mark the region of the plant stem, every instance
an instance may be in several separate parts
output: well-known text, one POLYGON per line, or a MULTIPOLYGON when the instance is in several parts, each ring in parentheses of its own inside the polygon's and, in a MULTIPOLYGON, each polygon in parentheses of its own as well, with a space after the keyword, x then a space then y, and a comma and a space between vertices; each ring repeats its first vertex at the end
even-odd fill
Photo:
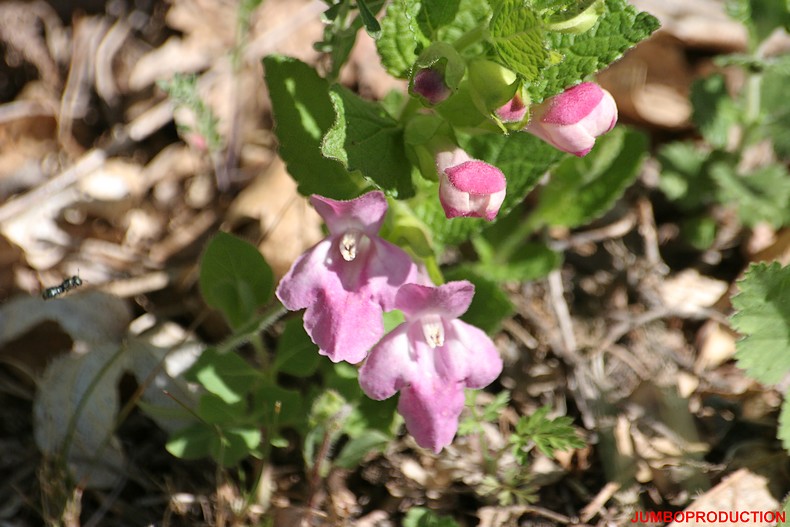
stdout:
POLYGON ((487 38, 487 24, 481 24, 461 35, 453 44, 453 46, 459 53, 469 46, 487 38))

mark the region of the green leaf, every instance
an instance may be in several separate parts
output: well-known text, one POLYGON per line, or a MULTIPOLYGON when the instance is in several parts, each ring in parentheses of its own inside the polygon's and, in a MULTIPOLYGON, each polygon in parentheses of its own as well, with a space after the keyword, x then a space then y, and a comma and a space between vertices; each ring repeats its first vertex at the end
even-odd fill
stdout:
POLYGON ((219 232, 209 243, 201 259, 199 283, 203 297, 208 305, 223 312, 232 327, 238 327, 251 319, 257 309, 271 299, 274 281, 272 271, 262 255, 254 246, 227 233, 219 232))
POLYGON ((403 527, 459 527, 458 523, 450 517, 446 516, 441 516, 429 509, 421 507, 412 507, 405 516, 402 523, 403 527))
POLYGON ((200 382, 207 391, 217 396, 227 403, 232 404, 244 399, 261 374, 235 353, 227 353, 221 354, 212 348, 204 351, 186 375, 187 380, 200 382))
POLYGON ((453 22, 459 10, 460 0, 423 0, 419 15, 419 22, 424 34, 433 37, 437 35, 438 29, 453 22))
POLYGON ((198 423, 177 431, 171 434, 166 446, 167 451, 177 458, 190 460, 193 459, 198 459, 209 456, 212 450, 212 445, 216 443, 217 431, 209 427, 202 423, 198 423))
POLYGON ((544 33, 541 21, 537 14, 520 0, 502 0, 495 10, 489 27, 491 43, 495 51, 502 61, 503 65, 520 75, 529 82, 538 78, 540 72, 549 58, 549 54, 544 43, 544 33))
POLYGON ((242 421, 246 415, 247 405, 245 401, 241 400, 230 404, 218 396, 211 393, 201 395, 198 407, 197 413, 206 424, 214 425, 233 424, 242 421))
POLYGON ((731 318, 732 327, 744 336, 737 344, 736 358, 739 367, 745 370, 749 376, 765 384, 771 385, 779 382, 790 373, 790 266, 782 267, 777 261, 770 264, 763 263, 751 265, 745 274, 743 279, 738 282, 740 292, 731 299, 736 312, 731 318))
POLYGON ((311 67, 296 59, 273 55, 263 58, 266 81, 272 103, 275 123, 275 130, 279 143, 279 154, 285 162, 289 173, 297 182, 299 192, 304 195, 317 194, 335 199, 349 199, 357 196, 364 187, 364 182, 359 174, 350 174, 340 163, 322 156, 321 141, 335 120, 335 113, 329 94, 329 85, 311 67))
POLYGON ((298 391, 281 387, 270 383, 260 385, 259 389, 254 393, 254 407, 260 416, 263 422, 275 427, 293 426, 304 429, 307 425, 307 416, 302 395, 298 391))
POLYGON ((669 199, 686 211, 693 211, 703 206, 715 201, 715 186, 708 174, 705 165, 709 153, 696 148, 693 144, 685 142, 675 142, 662 146, 657 157, 662 167, 659 187, 669 199))
POLYGON ((717 224, 715 220, 708 216, 693 216, 680 221, 681 237, 696 249, 703 251, 709 249, 715 241, 717 229, 717 224))
POLYGON ((510 438, 514 453, 518 462, 522 465, 528 464, 529 447, 533 444, 546 456, 553 457, 555 451, 559 450, 563 451, 575 448, 581 448, 585 446, 584 441, 578 437, 570 417, 562 416, 552 419, 545 417, 551 408, 544 406, 528 417, 521 417, 517 423, 515 432, 510 438))
POLYGON ((748 226, 753 226, 762 221, 767 222, 776 227, 785 225, 790 217, 790 175, 784 165, 771 165, 760 168, 747 175, 740 175, 735 172, 735 167, 726 163, 715 163, 710 168, 711 177, 718 185, 717 196, 720 203, 736 203, 741 221, 748 226))
POLYGON ((364 434, 352 439, 344 445, 334 462, 335 465, 341 468, 350 469, 356 468, 369 454, 374 453, 382 452, 392 438, 391 436, 375 430, 371 430, 364 434))
POLYGON ((200 423, 178 431, 171 435, 166 447, 171 454, 182 459, 198 459, 209 456, 226 467, 233 466, 249 455, 260 444, 261 434, 258 429, 251 427, 231 427, 224 429, 216 429, 200 423))
POLYGON ((413 65, 417 57, 417 49, 427 45, 428 41, 415 20, 419 13, 420 4, 418 0, 395 0, 388 5, 386 14, 382 21, 382 34, 376 43, 378 52, 384 66, 389 74, 397 78, 405 79, 409 77, 413 65))
POLYGON ((402 198, 409 197, 415 193, 411 182, 411 166, 406 159, 403 140, 403 130, 379 104, 365 100, 343 87, 337 86, 332 88, 330 95, 336 115, 336 120, 326 135, 322 147, 322 152, 328 157, 339 161, 350 170, 359 170, 366 179, 391 195, 402 198))
POLYGON ((595 219, 610 209, 613 204, 636 178, 646 153, 647 140, 644 134, 621 127, 599 138, 593 151, 584 158, 568 158, 553 171, 552 178, 541 193, 539 204, 530 220, 538 224, 577 227, 595 219))
POLYGON ((767 67, 762 77, 760 98, 761 112, 765 125, 763 129, 765 136, 771 139, 778 154, 785 158, 790 157, 790 107, 787 96, 787 87, 790 83, 790 56, 785 55, 772 60, 767 67))
POLYGON ((372 38, 377 39, 381 36, 381 27, 378 21, 375 17, 375 13, 370 9, 365 0, 357 0, 357 4, 359 9, 361 19, 367 32, 372 38))
POLYGON ((693 111, 693 121, 698 125, 705 140, 716 148, 723 149, 727 143, 730 128, 739 122, 740 110, 727 92, 724 75, 714 75, 696 82, 692 85, 691 96, 693 111))
POLYGON ((502 321, 513 313, 514 308, 508 297, 498 284, 486 275, 478 273, 467 267, 458 267, 447 271, 445 275, 448 281, 457 280, 467 280, 475 284, 475 293, 469 308, 461 318, 466 322, 477 327, 490 334, 498 329, 502 321))
POLYGON ((480 237, 474 237, 473 243, 480 258, 479 262, 467 265, 477 273, 499 283, 511 281, 530 281, 546 276, 553 270, 559 267, 563 261, 562 254, 554 251, 541 242, 521 242, 516 250, 511 254, 506 251, 497 250, 497 246, 480 237), (504 258, 503 254, 508 254, 504 258))
POLYGON ((320 359, 317 346, 311 340, 304 329, 301 317, 296 317, 288 320, 277 344, 277 352, 273 367, 276 371, 299 377, 307 377, 313 375, 317 369, 320 359))
POLYGON ((529 89, 532 102, 540 102, 545 98, 558 93, 588 76, 604 68, 621 57, 623 53, 647 37, 659 27, 659 22, 655 17, 644 12, 639 12, 625 0, 606 0, 606 11, 591 29, 580 34, 570 34, 558 32, 548 32, 547 37, 549 47, 554 53, 563 56, 562 60, 545 68, 529 89))

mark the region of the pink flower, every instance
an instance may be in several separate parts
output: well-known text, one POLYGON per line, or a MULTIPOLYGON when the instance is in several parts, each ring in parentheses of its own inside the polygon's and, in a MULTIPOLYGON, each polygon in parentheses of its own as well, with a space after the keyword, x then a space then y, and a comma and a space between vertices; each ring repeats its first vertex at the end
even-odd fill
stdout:
POLYGON ((458 427, 458 420, 464 405, 464 388, 483 388, 495 380, 502 371, 502 361, 493 342, 482 330, 456 319, 468 309, 474 294, 474 286, 466 281, 456 281, 437 287, 406 284, 397 292, 395 307, 403 311, 406 321, 386 335, 373 349, 359 373, 360 384, 364 392, 373 399, 380 400, 388 398, 400 391, 398 411, 404 416, 407 428, 421 447, 433 449, 437 453, 445 446, 451 443, 458 427))
POLYGON ((506 181, 502 172, 497 168, 482 161, 471 159, 469 155, 459 147, 454 150, 439 152, 436 156, 436 164, 439 175, 439 198, 447 218, 461 217, 483 217, 490 221, 496 216, 505 197, 506 191, 506 181))
POLYGON ((382 318, 383 311, 392 310, 396 293, 400 285, 417 280, 417 267, 402 249, 382 239, 377 235, 387 210, 386 198, 382 192, 374 191, 349 201, 338 201, 316 195, 311 196, 311 202, 327 225, 330 235, 299 257, 278 285, 276 294, 288 310, 307 309, 304 315, 305 330, 319 347, 319 353, 327 356, 334 362, 345 361, 356 363, 364 359, 368 351, 384 334, 382 318))
POLYGON ((582 157, 586 155, 594 146, 596 137, 610 131, 616 123, 618 114, 616 104, 610 93, 594 83, 586 82, 568 89, 562 93, 546 100, 534 109, 530 122, 524 130, 535 135, 560 150, 582 157))

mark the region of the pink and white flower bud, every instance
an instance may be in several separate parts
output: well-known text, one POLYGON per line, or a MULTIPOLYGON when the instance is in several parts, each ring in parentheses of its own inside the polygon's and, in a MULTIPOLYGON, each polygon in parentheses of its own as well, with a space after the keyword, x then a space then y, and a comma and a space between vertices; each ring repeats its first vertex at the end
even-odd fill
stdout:
POLYGON ((611 130, 617 122, 617 106, 611 94, 595 83, 586 82, 568 89, 562 93, 548 99, 533 109, 531 121, 524 130, 535 135, 558 149, 581 157, 585 156, 593 147, 597 137, 611 130))
POLYGON ((495 218, 501 206, 506 194, 506 180, 502 172, 496 167, 482 161, 472 159, 467 153, 459 148, 454 150, 439 152, 436 156, 436 163, 439 176, 439 198, 447 218, 462 217, 483 217, 490 221, 495 218))

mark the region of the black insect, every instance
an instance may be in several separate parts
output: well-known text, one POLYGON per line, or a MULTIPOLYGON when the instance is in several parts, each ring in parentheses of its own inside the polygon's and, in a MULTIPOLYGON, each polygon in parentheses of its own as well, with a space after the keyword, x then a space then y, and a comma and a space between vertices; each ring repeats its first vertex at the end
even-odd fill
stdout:
POLYGON ((42 292, 42 298, 46 300, 54 298, 72 289, 79 287, 83 283, 79 276, 73 276, 66 279, 59 285, 48 288, 42 292))

